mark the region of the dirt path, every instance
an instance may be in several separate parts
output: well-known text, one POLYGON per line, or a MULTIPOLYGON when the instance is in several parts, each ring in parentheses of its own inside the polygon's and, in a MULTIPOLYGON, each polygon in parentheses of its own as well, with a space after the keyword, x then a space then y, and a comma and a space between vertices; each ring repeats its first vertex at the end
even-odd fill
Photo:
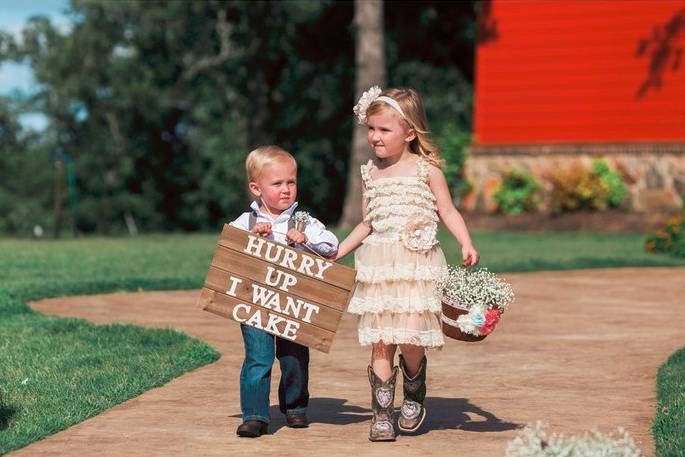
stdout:
MULTIPOLYGON (((271 434, 256 440, 238 439, 233 432, 240 422, 238 380, 242 351, 239 328, 234 323, 194 308, 199 291, 135 293, 53 299, 32 304, 43 313, 80 317, 96 322, 128 322, 152 326, 172 326, 205 340, 224 354, 217 363, 203 367, 109 410, 100 415, 12 454, 16 456, 193 456, 269 455, 281 451, 283 455, 372 456, 400 455, 503 456, 507 441, 517 434, 517 427, 540 419, 548 421, 552 430, 575 434, 596 427, 605 432, 623 425, 648 455, 654 455, 650 428, 655 409, 655 373, 667 356, 685 344, 685 269, 623 269, 505 275, 513 282, 518 299, 495 334, 479 344, 450 341, 442 351, 429 354, 428 377, 427 422, 420 436, 400 437, 396 443, 368 443, 370 393, 364 374, 370 350, 357 346, 354 317, 345 316, 330 355, 312 352, 310 419, 314 422, 309 429, 288 429, 276 407, 272 407, 271 434)), ((279 374, 275 368, 272 392, 279 374)))

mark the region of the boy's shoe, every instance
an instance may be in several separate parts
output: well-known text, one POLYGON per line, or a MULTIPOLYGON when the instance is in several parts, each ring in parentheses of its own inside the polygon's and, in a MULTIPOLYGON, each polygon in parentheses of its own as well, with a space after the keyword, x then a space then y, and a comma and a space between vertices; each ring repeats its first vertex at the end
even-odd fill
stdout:
POLYGON ((295 414, 286 415, 286 423, 288 427, 295 428, 308 428, 309 424, 307 417, 305 413, 295 414))
POLYGON ((268 424, 264 422, 256 420, 247 420, 242 423, 236 430, 236 434, 241 437, 247 437, 252 438, 259 437, 264 434, 268 433, 268 424))

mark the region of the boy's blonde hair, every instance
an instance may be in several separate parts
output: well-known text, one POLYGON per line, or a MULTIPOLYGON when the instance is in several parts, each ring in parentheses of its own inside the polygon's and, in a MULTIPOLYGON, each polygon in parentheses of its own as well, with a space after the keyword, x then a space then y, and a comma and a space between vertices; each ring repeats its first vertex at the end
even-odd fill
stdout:
POLYGON ((297 171, 297 163, 294 157, 286 150, 276 145, 267 145, 265 146, 261 146, 255 149, 248 154, 245 164, 248 181, 254 181, 258 179, 262 172, 263 168, 267 165, 278 162, 282 162, 291 161, 297 171))
MULTIPOLYGON (((441 167, 440 151, 437 145, 433 141, 427 127, 427 121, 422 101, 420 95, 414 89, 406 88, 389 88, 379 95, 389 97, 398 103, 405 117, 400 116, 403 122, 410 128, 414 129, 416 136, 410 144, 410 151, 424 158, 436 166, 441 167)), ((381 100, 375 100, 369 106, 366 112, 367 117, 380 113, 384 109, 389 109, 396 113, 388 104, 381 100)))

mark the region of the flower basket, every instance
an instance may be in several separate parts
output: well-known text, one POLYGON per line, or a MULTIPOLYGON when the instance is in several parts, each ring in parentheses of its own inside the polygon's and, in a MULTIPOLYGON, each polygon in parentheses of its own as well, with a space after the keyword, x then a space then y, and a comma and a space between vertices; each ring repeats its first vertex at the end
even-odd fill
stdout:
POLYGON ((484 268, 475 269, 449 266, 445 275, 436 281, 436 291, 439 295, 442 303, 441 325, 443 334, 448 337, 461 341, 472 342, 482 341, 494 330, 509 303, 514 299, 513 289, 510 284, 484 268))
POLYGON ((487 334, 479 335, 473 335, 460 330, 456 322, 459 316, 466 315, 470 312, 468 309, 461 308, 443 299, 442 304, 442 314, 441 321, 442 331, 445 336, 461 341, 472 342, 482 341, 484 339, 488 336, 487 334))

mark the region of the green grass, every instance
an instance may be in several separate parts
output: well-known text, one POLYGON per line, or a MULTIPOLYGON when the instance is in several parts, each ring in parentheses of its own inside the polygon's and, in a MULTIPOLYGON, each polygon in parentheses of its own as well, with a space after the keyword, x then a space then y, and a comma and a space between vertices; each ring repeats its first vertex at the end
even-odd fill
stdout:
POLYGON ((0 454, 16 449, 73 425, 189 371, 218 359, 219 353, 204 343, 171 329, 147 329, 130 325, 95 325, 82 320, 50 317, 33 312, 26 305, 26 301, 51 296, 145 289, 177 289, 198 287, 202 282, 217 236, 150 236, 133 239, 107 239, 99 238, 59 241, 0 240, 0 454))
MULTIPOLYGON (((217 359, 219 354, 205 344, 175 331, 146 329, 128 325, 94 325, 81 320, 50 317, 33 312, 26 305, 27 301, 54 296, 122 291, 200 288, 219 235, 154 235, 131 238, 87 238, 58 241, 0 239, 0 454, 20 447, 70 426, 192 369, 217 359)), ((641 266, 683 266, 685 260, 661 255, 649 255, 642 250, 644 236, 637 234, 534 234, 507 232, 473 234, 484 265, 498 272, 641 266)), ((439 236, 449 262, 456 265, 461 257, 458 245, 444 230, 439 236)), ((351 254, 342 262, 351 265, 351 254)))
MULTIPOLYGON (((528 272, 533 271, 599 268, 671 266, 685 266, 685 260, 665 255, 652 255, 643 250, 645 235, 639 234, 548 233, 500 232, 476 232, 471 235, 481 256, 480 266, 486 267, 495 272, 528 272)), ((459 264, 461 260, 461 252, 459 246, 447 230, 441 230, 438 237, 449 264, 459 264)), ((341 262, 350 266, 354 263, 350 254, 341 262)))
POLYGON ((665 364, 660 367, 657 377, 657 409, 652 428, 655 441, 656 453, 657 457, 685 457, 685 347, 671 356, 665 364))
MULTIPOLYGON (((496 272, 524 272, 531 271, 626 267, 685 266, 685 260, 663 255, 653 255, 646 252, 643 247, 645 236, 641 234, 599 234, 577 233, 553 233, 541 234, 514 232, 483 232, 474 234, 474 242, 481 255, 481 264, 496 272)), ((456 245, 448 243, 444 249, 449 262, 454 264, 461 258, 460 251, 456 245)))

